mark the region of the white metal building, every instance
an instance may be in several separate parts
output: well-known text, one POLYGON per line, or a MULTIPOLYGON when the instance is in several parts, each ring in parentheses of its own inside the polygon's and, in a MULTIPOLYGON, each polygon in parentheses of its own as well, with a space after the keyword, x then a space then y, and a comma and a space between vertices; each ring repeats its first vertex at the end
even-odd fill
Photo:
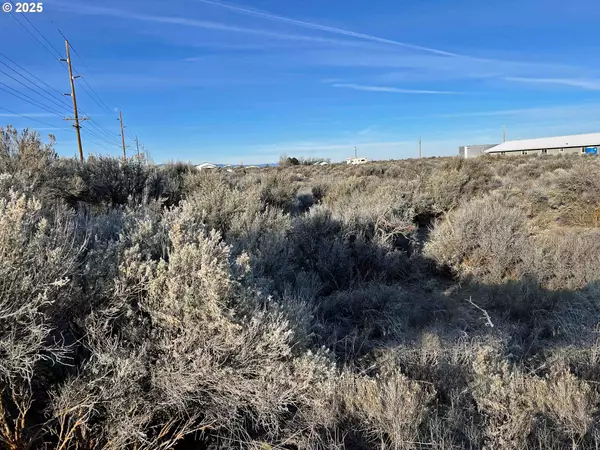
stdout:
POLYGON ((485 154, 498 155, 529 155, 558 154, 597 154, 600 147, 600 133, 593 133, 589 134, 584 134, 554 137, 508 141, 485 150, 485 154))
POLYGON ((485 150, 487 150, 499 144, 482 144, 480 145, 475 145, 463 146, 459 147, 459 156, 463 158, 472 158, 480 156, 484 154, 485 150))

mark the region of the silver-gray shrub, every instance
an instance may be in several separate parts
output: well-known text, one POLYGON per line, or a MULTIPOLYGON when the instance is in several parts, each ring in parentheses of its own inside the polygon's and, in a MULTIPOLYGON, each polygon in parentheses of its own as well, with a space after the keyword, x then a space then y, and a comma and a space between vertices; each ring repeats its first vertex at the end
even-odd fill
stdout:
MULTIPOLYGON (((54 422, 63 425, 52 428, 58 440, 65 442, 80 435, 88 443, 93 439, 120 448, 131 446, 154 448, 169 447, 189 433, 202 432, 213 439, 249 440, 248 426, 264 429, 267 437, 273 440, 281 439, 280 422, 289 415, 290 405, 294 405, 295 419, 288 424, 299 432, 298 438, 307 439, 317 435, 318 421, 313 422, 314 403, 326 401, 328 381, 335 373, 327 357, 310 354, 296 338, 283 307, 263 294, 242 285, 238 280, 240 270, 218 232, 206 230, 200 216, 194 217, 194 210, 184 206, 167 214, 169 248, 165 256, 155 257, 135 239, 129 239, 118 256, 118 271, 111 297, 92 311, 85 320, 86 343, 90 356, 80 371, 54 393, 54 422)), ((137 220, 137 230, 129 230, 130 236, 143 235, 144 221, 137 220)))
POLYGON ((467 202, 440 220, 431 233, 430 239, 425 248, 425 253, 439 263, 448 265, 462 277, 472 276, 480 282, 495 284, 510 279, 519 279, 523 273, 523 262, 530 250, 529 245, 526 215, 521 209, 505 206, 500 196, 488 196, 467 202))
POLYGON ((0 420, 0 441, 10 448, 19 448, 32 440, 31 429, 25 429, 25 418, 32 407, 34 387, 47 386, 50 368, 55 365, 71 363, 73 338, 62 334, 65 329, 63 315, 68 309, 73 297, 77 294, 74 279, 83 242, 76 234, 72 214, 64 210, 57 209, 49 216, 44 216, 40 202, 14 191, 9 191, 6 197, 0 197, 0 420), (15 408, 19 414, 10 414, 15 408))

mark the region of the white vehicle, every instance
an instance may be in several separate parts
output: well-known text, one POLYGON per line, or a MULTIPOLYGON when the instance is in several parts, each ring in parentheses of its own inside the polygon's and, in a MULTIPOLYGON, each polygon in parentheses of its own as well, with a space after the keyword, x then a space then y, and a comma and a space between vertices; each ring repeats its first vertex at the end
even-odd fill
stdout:
POLYGON ((196 169, 200 171, 202 170, 215 169, 218 167, 214 164, 210 163, 203 163, 201 164, 196 166, 196 169))
POLYGON ((351 158, 347 159, 347 164, 357 165, 360 164, 364 164, 368 162, 369 161, 365 158, 354 157, 356 158, 351 158))

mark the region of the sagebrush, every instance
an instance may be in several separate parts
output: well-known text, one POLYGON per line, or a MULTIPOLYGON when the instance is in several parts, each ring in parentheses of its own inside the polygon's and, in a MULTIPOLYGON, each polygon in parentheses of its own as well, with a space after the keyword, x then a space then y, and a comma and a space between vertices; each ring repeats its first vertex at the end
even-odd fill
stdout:
POLYGON ((278 168, 199 171, 186 164, 152 165, 97 156, 82 162, 56 156, 51 139, 45 143, 36 132, 0 129, 0 441, 5 448, 90 449, 246 448, 257 449, 551 449, 600 447, 600 346, 597 333, 600 314, 600 162, 593 157, 575 156, 461 159, 446 158, 370 163, 362 166, 290 164, 278 168))

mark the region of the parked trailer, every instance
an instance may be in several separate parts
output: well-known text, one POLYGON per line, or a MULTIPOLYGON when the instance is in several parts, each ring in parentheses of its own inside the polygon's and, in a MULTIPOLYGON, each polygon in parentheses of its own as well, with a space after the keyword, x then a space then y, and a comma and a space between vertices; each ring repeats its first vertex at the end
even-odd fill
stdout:
POLYGON ((368 162, 369 161, 365 158, 351 158, 347 159, 347 164, 355 165, 364 164, 368 162))

